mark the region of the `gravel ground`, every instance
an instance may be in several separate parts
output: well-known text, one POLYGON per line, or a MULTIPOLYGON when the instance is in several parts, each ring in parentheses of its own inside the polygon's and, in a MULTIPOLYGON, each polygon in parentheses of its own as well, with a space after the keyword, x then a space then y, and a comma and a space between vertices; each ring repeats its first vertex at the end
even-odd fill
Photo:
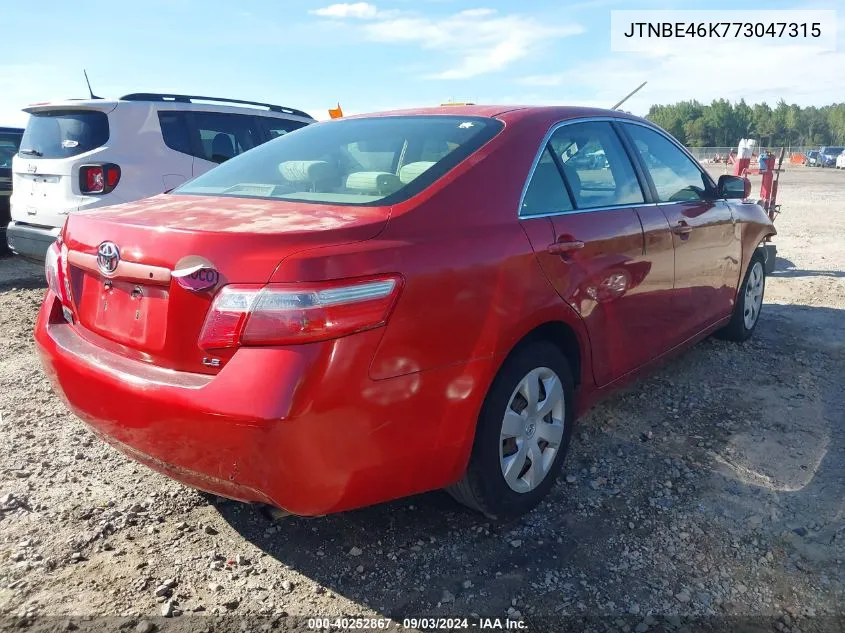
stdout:
POLYGON ((582 419, 560 482, 547 502, 517 523, 492 524, 438 492, 327 518, 272 521, 255 508, 200 494, 139 466, 96 439, 53 395, 37 360, 30 332, 43 291, 41 269, 15 259, 0 259, 0 447, 0 616, 4 625, 60 621, 45 616, 124 616, 123 627, 146 633, 176 621, 209 622, 193 615, 269 616, 268 627, 285 615, 377 615, 399 618, 426 614, 523 618, 606 615, 608 627, 641 632, 657 626, 677 626, 676 616, 767 616, 779 631, 820 629, 823 616, 845 616, 845 419, 841 389, 845 378, 845 172, 791 168, 782 175, 778 270, 768 279, 765 308, 754 339, 743 346, 709 339, 643 380, 607 400, 582 419))

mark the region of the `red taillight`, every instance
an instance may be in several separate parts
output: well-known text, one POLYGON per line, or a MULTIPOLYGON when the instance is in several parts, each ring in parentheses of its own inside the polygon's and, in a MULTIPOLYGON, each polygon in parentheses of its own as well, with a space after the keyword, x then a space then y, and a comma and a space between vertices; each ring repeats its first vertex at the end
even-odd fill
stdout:
POLYGON ((119 166, 109 163, 108 164, 86 165, 80 167, 79 176, 80 191, 84 194, 100 194, 109 193, 116 187, 119 182, 121 174, 119 166))
POLYGON ((381 326, 386 323, 401 288, 401 277, 393 275, 361 279, 301 284, 273 284, 262 287, 233 285, 224 287, 215 298, 200 335, 199 346, 204 349, 215 349, 245 345, 287 345, 326 340, 381 326))
POLYGON ((61 299, 62 293, 62 284, 60 280, 61 264, 60 265, 61 255, 61 248, 59 242, 55 241, 48 247, 45 257, 45 272, 48 288, 61 299))
POLYGON ((71 299, 71 291, 67 263, 68 259, 67 254, 67 247, 59 239, 52 243, 46 252, 45 263, 45 275, 49 289, 59 298, 65 312, 65 317, 70 320, 72 302, 71 299))

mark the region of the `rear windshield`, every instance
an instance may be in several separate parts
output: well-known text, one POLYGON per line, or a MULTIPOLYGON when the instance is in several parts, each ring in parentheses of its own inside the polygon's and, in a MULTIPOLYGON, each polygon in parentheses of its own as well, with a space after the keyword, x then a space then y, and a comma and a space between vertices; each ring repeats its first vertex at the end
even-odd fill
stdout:
POLYGON ((21 132, 6 131, 0 130, 0 169, 11 168, 12 158, 17 153, 21 138, 21 132))
POLYGON ((32 113, 21 141, 20 154, 31 157, 56 158, 72 157, 97 148, 105 144, 109 137, 108 116, 102 112, 90 110, 71 111, 67 110, 57 110, 32 113))
POLYGON ((397 116, 338 120, 310 125, 269 142, 232 159, 177 189, 173 193, 276 199, 321 203, 361 205, 388 205, 397 203, 423 190, 494 136, 502 127, 502 123, 491 118, 447 116, 397 116))

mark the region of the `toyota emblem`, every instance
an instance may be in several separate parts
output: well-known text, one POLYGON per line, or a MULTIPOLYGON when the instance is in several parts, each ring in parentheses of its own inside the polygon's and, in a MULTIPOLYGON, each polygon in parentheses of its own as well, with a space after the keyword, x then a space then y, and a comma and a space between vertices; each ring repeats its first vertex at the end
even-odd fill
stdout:
POLYGON ((113 275, 118 266, 120 259, 120 255, 118 247, 112 241, 105 241, 99 245, 97 253, 97 261, 98 267, 103 274, 108 275, 113 275))

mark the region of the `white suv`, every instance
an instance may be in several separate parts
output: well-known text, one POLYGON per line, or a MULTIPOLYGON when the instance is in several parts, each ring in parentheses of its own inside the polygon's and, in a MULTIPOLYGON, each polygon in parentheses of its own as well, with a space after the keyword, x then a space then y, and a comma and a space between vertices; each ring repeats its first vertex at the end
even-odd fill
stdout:
POLYGON ((169 190, 234 156, 274 138, 314 122, 311 116, 299 110, 275 105, 229 99, 181 95, 139 93, 125 96, 117 100, 91 99, 35 104, 23 109, 31 115, 12 167, 11 221, 6 232, 10 250, 30 259, 43 260, 47 249, 59 234, 68 213, 137 200, 169 190))

